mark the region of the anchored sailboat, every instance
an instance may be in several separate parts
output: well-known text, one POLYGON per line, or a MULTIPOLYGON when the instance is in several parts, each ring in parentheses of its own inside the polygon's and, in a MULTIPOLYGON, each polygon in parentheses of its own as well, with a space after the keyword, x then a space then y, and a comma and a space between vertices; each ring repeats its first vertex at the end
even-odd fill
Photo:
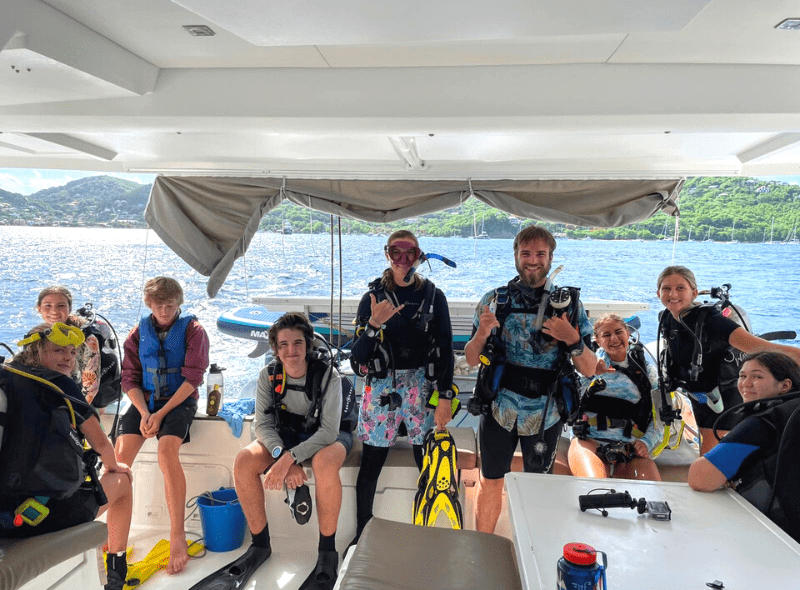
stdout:
POLYGON ((485 223, 485 213, 482 219, 481 231, 480 233, 476 235, 476 239, 489 239, 490 237, 488 233, 486 232, 484 227, 485 223))

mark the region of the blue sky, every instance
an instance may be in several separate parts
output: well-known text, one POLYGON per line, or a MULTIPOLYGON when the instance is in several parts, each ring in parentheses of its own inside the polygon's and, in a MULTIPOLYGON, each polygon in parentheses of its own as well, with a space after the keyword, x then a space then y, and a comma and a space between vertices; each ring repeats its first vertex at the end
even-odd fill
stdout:
MULTIPOLYGON (((60 186, 72 181, 89 176, 95 176, 103 174, 122 178, 143 184, 151 184, 156 175, 140 174, 110 173, 79 171, 24 169, 0 169, 0 189, 11 192, 28 195, 43 189, 60 186)), ((758 178, 765 180, 775 180, 791 184, 800 184, 800 176, 767 176, 758 178)))

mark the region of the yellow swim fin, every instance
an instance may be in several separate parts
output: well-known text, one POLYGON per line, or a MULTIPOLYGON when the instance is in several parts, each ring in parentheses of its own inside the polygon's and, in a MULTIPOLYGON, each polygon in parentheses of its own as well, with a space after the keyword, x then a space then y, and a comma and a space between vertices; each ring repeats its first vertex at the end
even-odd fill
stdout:
MULTIPOLYGON (((168 540, 162 538, 153 548, 144 559, 138 562, 128 565, 128 571, 126 581, 126 587, 131 588, 137 587, 143 583, 158 571, 166 568, 169 562, 170 550, 170 544, 168 540)), ((188 552, 190 556, 196 555, 202 551, 204 547, 201 543, 187 540, 188 546, 188 552)))
POLYGON ((411 521, 418 526, 435 526, 436 520, 440 512, 444 511, 454 529, 463 529, 463 517, 458 495, 457 471, 456 460, 457 452, 454 440, 448 431, 438 432, 433 429, 428 433, 423 444, 424 454, 422 471, 418 480, 418 490, 415 496, 411 521))

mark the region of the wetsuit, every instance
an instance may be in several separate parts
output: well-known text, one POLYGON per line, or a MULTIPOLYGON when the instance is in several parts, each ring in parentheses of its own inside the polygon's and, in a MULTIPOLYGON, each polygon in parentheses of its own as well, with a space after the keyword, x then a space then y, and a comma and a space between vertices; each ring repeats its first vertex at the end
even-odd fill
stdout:
POLYGON ((796 490, 800 482, 800 459, 797 452, 797 445, 800 434, 800 398, 795 398, 763 411, 756 411, 743 419, 713 448, 705 456, 731 483, 733 488, 796 540, 800 543, 800 497, 796 490), (784 438, 783 450, 780 454, 780 468, 778 468, 779 445, 785 432, 789 438, 784 438), (770 505, 774 482, 774 496, 770 505))
MULTIPOLYGON (((707 393, 720 384, 719 367, 725 355, 729 354, 729 340, 731 333, 740 326, 714 309, 708 310, 701 340, 702 348, 702 368, 696 381, 690 380, 690 370, 694 357, 696 328, 701 309, 699 305, 685 312, 681 316, 686 327, 679 324, 669 312, 663 311, 663 334, 667 342, 667 358, 666 367, 671 389, 681 386, 694 393, 707 393)), ((698 427, 712 428, 718 415, 705 404, 691 399, 692 407, 698 427)), ((721 388, 723 405, 726 408, 739 404, 742 400, 736 387, 721 388)))
MULTIPOLYGON (((534 327, 544 288, 531 288, 516 280, 516 288, 510 291, 511 311, 503 324, 501 338, 504 344, 506 361, 504 377, 490 412, 481 417, 479 432, 482 474, 489 479, 499 479, 509 472, 518 441, 522 447, 524 468, 526 472, 551 472, 558 440, 564 425, 555 399, 551 399, 546 416, 544 412, 548 397, 545 392, 555 387, 555 381, 541 384, 543 394, 536 397, 526 397, 502 385, 506 380, 513 381, 513 377, 527 369, 540 369, 554 372, 567 361, 567 354, 556 340, 542 338, 542 352, 536 352, 530 339, 537 336, 534 327), (544 440, 547 449, 537 448, 535 437, 540 430, 543 419, 545 423, 544 440)), ((582 339, 587 341, 593 330, 583 306, 580 302, 577 311, 577 328, 582 339)), ((473 337, 478 328, 481 314, 495 296, 495 290, 491 290, 483 296, 477 306, 473 320, 473 337)))

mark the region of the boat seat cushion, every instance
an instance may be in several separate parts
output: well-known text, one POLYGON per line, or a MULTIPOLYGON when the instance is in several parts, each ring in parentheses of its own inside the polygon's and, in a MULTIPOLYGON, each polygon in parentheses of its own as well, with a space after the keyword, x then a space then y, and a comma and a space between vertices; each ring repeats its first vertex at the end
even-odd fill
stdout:
POLYGON ((59 531, 25 539, 0 539, 0 549, 4 553, 0 559, 0 587, 4 590, 15 590, 55 566, 66 560, 92 549, 100 547, 107 539, 107 527, 105 523, 96 520, 59 531))
POLYGON ((495 590, 522 590, 512 542, 504 537, 480 532, 416 526, 373 517, 366 526, 343 574, 340 589, 345 590, 427 590, 431 588, 444 588, 451 590, 483 588, 495 590))

